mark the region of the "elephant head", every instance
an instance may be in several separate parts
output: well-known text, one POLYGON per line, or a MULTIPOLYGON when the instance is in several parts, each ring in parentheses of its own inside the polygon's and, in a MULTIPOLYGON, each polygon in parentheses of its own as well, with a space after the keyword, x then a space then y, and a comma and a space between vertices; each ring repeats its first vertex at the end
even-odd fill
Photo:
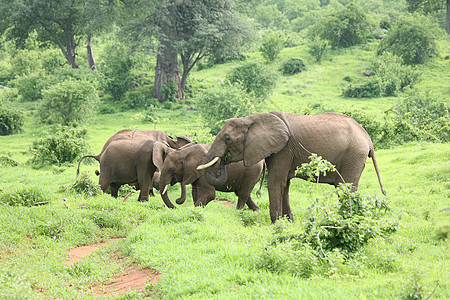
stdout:
MULTIPOLYGON (((167 194, 168 186, 180 182, 183 187, 194 182, 200 177, 202 172, 196 169, 198 162, 202 160, 207 151, 202 145, 195 143, 188 144, 178 149, 172 149, 166 145, 159 143, 154 150, 153 155, 153 160, 155 165, 160 171, 159 185, 161 189, 161 196, 166 205, 171 208, 175 208, 172 203, 167 194)), ((185 197, 183 198, 177 199, 176 203, 181 204, 185 201, 185 197)))
POLYGON ((217 168, 216 163, 220 160, 222 164, 244 160, 244 166, 251 166, 274 153, 280 151, 286 144, 289 139, 289 131, 284 121, 272 113, 260 113, 241 118, 232 118, 227 121, 216 137, 207 155, 206 159, 207 163, 198 167, 199 170, 208 168, 206 178, 208 182, 216 180, 216 186, 225 183, 226 179, 226 175, 217 177, 218 171, 214 172, 211 168, 217 168))

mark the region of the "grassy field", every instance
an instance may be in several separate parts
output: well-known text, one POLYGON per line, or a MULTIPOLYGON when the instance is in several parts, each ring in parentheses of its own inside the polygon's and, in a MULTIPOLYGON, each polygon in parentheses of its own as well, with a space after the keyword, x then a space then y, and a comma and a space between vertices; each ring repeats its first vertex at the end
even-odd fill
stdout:
MULTIPOLYGON (((194 207, 189 193, 188 200, 176 210, 167 210, 158 194, 146 203, 137 202, 137 192, 124 201, 105 195, 89 196, 71 192, 69 188, 75 182, 76 165, 50 166, 35 169, 26 163, 30 156, 28 148, 47 128, 36 126, 30 113, 27 118, 23 133, 0 137, 0 157, 7 156, 18 162, 18 166, 0 166, 0 193, 4 199, 7 194, 37 195, 40 200, 50 201, 47 205, 31 207, 1 205, 0 210, 0 299, 87 299, 95 297, 91 286, 103 282, 132 262, 158 272, 163 276, 157 284, 148 286, 143 293, 130 292, 115 299, 139 299, 149 296, 166 299, 419 299, 432 295, 431 299, 450 299, 449 238, 441 238, 450 226, 450 211, 440 211, 450 206, 450 145, 416 142, 389 149, 375 149, 387 197, 382 196, 372 163, 368 160, 360 181, 360 194, 387 200, 392 208, 382 218, 399 224, 399 229, 391 235, 371 239, 366 246, 346 260, 339 251, 329 254, 329 260, 310 262, 284 246, 268 247, 280 233, 303 232, 308 218, 308 209, 316 195, 316 186, 301 180, 293 180, 290 189, 291 204, 296 222, 291 223, 281 220, 275 225, 270 225, 268 193, 264 186, 261 198, 252 196, 262 209, 256 212, 247 209, 239 211, 215 201, 203 208, 194 207), (65 266, 66 252, 73 247, 103 241, 113 237, 125 237, 104 247, 72 266, 65 266)), ((271 66, 275 69, 282 59, 290 57, 304 57, 307 62, 308 71, 281 79, 265 110, 300 112, 308 105, 319 104, 330 111, 357 108, 376 113, 388 109, 399 100, 394 97, 371 99, 349 99, 340 97, 345 76, 357 76, 374 53, 359 46, 333 53, 320 64, 313 64, 304 47, 286 48, 271 66)), ((174 110, 158 110, 158 123, 144 122, 141 111, 129 111, 97 116, 89 123, 87 139, 93 155, 99 153, 105 141, 119 129, 161 129, 173 135, 192 135, 202 128, 197 114, 185 105, 174 110)), ((418 86, 430 90, 448 103, 450 98, 450 61, 444 58, 449 46, 445 44, 442 56, 423 68, 424 79, 418 86)), ((227 72, 239 64, 235 62, 193 72, 190 80, 204 80, 212 84, 224 79, 227 72)), ((94 173, 98 166, 97 162, 81 166, 93 182, 98 180, 94 173)), ((319 195, 334 200, 331 186, 319 185, 319 195)), ((237 196, 219 192, 218 197, 236 203, 237 196)), ((177 185, 168 190, 174 196, 180 192, 177 185)), ((259 59, 259 54, 251 54, 248 60, 259 59)), ((24 108, 31 109, 33 105, 23 104, 24 108)))

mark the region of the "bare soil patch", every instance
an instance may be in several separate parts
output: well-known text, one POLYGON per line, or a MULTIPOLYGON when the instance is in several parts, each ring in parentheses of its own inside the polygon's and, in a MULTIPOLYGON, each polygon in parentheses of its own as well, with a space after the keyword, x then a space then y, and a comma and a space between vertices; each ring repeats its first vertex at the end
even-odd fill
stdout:
POLYGON ((216 201, 217 201, 221 204, 227 207, 231 207, 235 206, 235 203, 232 202, 226 199, 216 199, 216 201))
MULTIPOLYGON (((142 269, 136 265, 130 265, 122 271, 114 276, 112 279, 105 283, 101 283, 94 286, 92 288, 96 296, 113 296, 132 291, 141 292, 145 290, 147 284, 151 284, 160 280, 161 275, 150 269, 142 269)), ((68 267, 74 264, 83 257, 90 254, 99 248, 121 238, 114 238, 105 242, 77 247, 67 251, 68 257, 65 263, 68 267)))
POLYGON ((129 291, 143 292, 147 284, 151 284, 160 280, 161 275, 155 272, 150 269, 142 269, 136 265, 131 265, 119 274, 113 277, 109 282, 97 285, 93 287, 96 296, 113 296, 124 293, 131 292, 129 291))

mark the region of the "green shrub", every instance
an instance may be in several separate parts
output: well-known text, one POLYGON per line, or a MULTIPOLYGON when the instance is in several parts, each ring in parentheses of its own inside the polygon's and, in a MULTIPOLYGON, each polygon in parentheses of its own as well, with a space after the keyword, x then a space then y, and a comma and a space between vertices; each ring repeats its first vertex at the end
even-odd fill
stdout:
POLYGON ((384 138, 396 144, 402 143, 415 140, 422 140, 446 142, 450 141, 450 123, 449 110, 446 102, 444 102, 426 93, 416 93, 409 96, 397 104, 388 112, 384 135, 384 138))
POLYGON ((281 73, 286 76, 287 75, 293 75, 301 72, 305 70, 306 68, 304 61, 300 58, 291 58, 284 62, 280 68, 281 73))
POLYGON ((385 53, 377 57, 371 62, 370 68, 373 74, 378 81, 380 86, 382 96, 397 96, 399 92, 407 88, 412 88, 419 80, 419 74, 412 66, 404 65, 400 57, 395 56, 390 53, 385 53))
POLYGON ((5 103, 10 103, 19 102, 21 99, 18 89, 14 88, 3 88, 5 89, 0 89, 0 105, 4 104, 5 103))
POLYGON ((255 96, 259 98, 267 98, 272 92, 275 87, 278 75, 270 71, 262 64, 258 62, 251 62, 243 65, 232 70, 227 76, 227 80, 232 84, 241 86, 244 91, 255 96))
POLYGON ((386 52, 390 52, 399 57, 401 57, 405 64, 420 64, 428 61, 431 57, 436 56, 438 51, 436 42, 438 29, 436 27, 428 18, 418 15, 414 15, 401 18, 381 41, 376 52, 379 54, 386 52))
POLYGON ((9 135, 21 132, 22 131, 22 127, 24 124, 24 118, 25 120, 24 114, 20 111, 15 109, 2 107, 0 105, 0 135, 9 135))
POLYGON ((121 102, 123 107, 127 109, 145 108, 150 105, 158 105, 157 99, 153 97, 153 86, 147 85, 143 85, 143 86, 135 88, 126 92, 124 97, 121 102))
POLYGON ((50 87, 43 92, 43 99, 40 104, 39 108, 37 112, 37 116, 40 122, 48 124, 75 125, 84 121, 90 116, 92 116, 99 104, 99 100, 96 87, 90 81, 82 80, 68 79, 50 87))
POLYGON ((23 206, 30 207, 35 205, 35 203, 41 202, 45 202, 50 201, 46 194, 40 188, 32 187, 27 187, 11 192, 6 192, 0 195, 0 202, 6 205, 13 206, 23 206))
POLYGON ((254 113, 256 110, 255 106, 260 105, 256 100, 234 85, 229 86, 220 86, 208 89, 199 96, 196 103, 199 113, 204 121, 206 126, 210 128, 210 133, 214 135, 218 133, 227 119, 235 117, 242 117, 254 113))
POLYGON ((0 156, 0 167, 14 167, 19 165, 19 163, 11 158, 7 156, 0 156))
POLYGON ((74 184, 72 185, 70 189, 76 193, 81 194, 92 196, 102 194, 102 192, 98 184, 94 183, 89 177, 89 173, 86 171, 80 174, 76 179, 74 184))
POLYGON ((308 53, 314 58, 316 62, 320 63, 325 55, 328 51, 330 48, 329 42, 326 40, 322 39, 318 37, 314 37, 308 44, 308 53))
POLYGON ((177 95, 178 87, 176 83, 172 81, 170 81, 162 86, 160 92, 164 100, 164 102, 173 101, 174 101, 177 99, 177 95))
POLYGON ((22 101, 36 101, 42 99, 43 79, 46 75, 40 71, 24 75, 18 76, 13 80, 11 82, 12 86, 18 90, 22 101))
POLYGON ((33 144, 29 150, 32 157, 30 161, 33 165, 38 166, 46 164, 55 164, 60 165, 67 162, 73 162, 79 158, 80 158, 82 153, 87 152, 87 143, 85 139, 86 134, 86 130, 77 130, 67 127, 62 127, 52 134, 50 134, 33 142, 33 144))
POLYGON ((322 22, 318 22, 309 28, 309 37, 312 39, 317 36, 324 40, 328 41, 333 48, 344 48, 364 42, 371 32, 374 27, 370 22, 365 12, 358 6, 352 3, 342 9, 332 12, 324 18, 322 22))
POLYGON ((268 61, 272 61, 278 56, 281 51, 283 47, 282 41, 280 36, 281 35, 276 32, 272 31, 266 31, 262 36, 262 41, 261 45, 259 49, 262 53, 263 58, 268 61))
POLYGON ((356 98, 368 98, 379 97, 381 94, 381 89, 378 80, 377 80, 373 78, 369 78, 365 83, 359 84, 350 84, 343 90, 343 94, 341 94, 345 97, 356 98))

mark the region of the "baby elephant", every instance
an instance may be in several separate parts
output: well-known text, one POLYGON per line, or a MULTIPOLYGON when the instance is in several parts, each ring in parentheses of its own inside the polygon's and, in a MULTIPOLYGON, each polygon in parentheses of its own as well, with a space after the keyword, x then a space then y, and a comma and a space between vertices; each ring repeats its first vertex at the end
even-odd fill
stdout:
MULTIPOLYGON (((211 145, 206 145, 194 143, 186 145, 178 149, 172 149, 161 143, 156 143, 153 153, 154 157, 153 160, 155 164, 161 171, 159 184, 162 198, 166 205, 170 208, 175 208, 167 194, 167 186, 179 182, 183 185, 191 184, 193 200, 195 206, 204 205, 215 199, 215 191, 230 192, 234 192, 238 197, 237 209, 242 209, 246 203, 251 210, 258 210, 260 207, 255 203, 251 197, 251 193, 254 187, 260 178, 261 172, 265 173, 265 164, 263 160, 250 167, 245 167, 242 162, 232 163, 226 166, 228 172, 228 176, 225 184, 214 186, 208 183, 205 176, 205 171, 197 171, 198 165, 202 164, 211 145)), ((177 201, 177 204, 181 204, 185 201, 177 201)), ((263 177, 260 188, 264 179, 263 177)))

